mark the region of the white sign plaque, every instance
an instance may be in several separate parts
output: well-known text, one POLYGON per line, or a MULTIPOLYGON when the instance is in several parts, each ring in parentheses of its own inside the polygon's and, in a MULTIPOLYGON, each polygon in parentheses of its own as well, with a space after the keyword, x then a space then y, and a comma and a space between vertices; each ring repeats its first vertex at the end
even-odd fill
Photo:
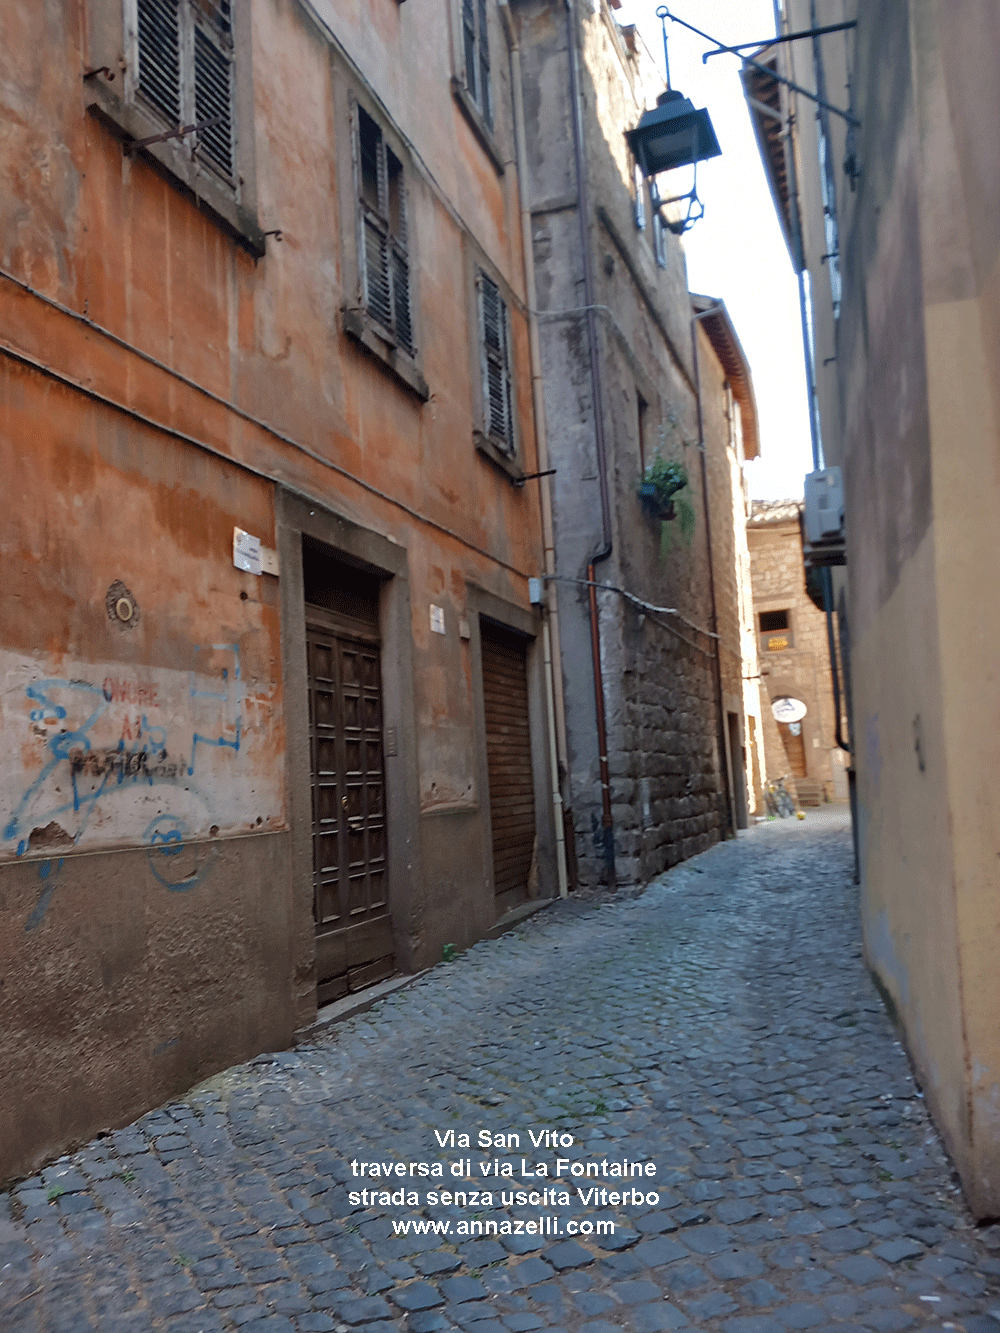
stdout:
POLYGON ((807 714, 807 705, 800 700, 787 696, 783 696, 772 701, 772 714, 779 723, 797 723, 807 714))
POLYGON ((233 529, 233 562, 235 567, 250 574, 258 575, 262 574, 261 542, 260 538, 252 535, 237 527, 233 529))
POLYGON ((444 612, 443 607, 432 604, 430 606, 430 627, 431 631, 442 635, 446 633, 444 612))

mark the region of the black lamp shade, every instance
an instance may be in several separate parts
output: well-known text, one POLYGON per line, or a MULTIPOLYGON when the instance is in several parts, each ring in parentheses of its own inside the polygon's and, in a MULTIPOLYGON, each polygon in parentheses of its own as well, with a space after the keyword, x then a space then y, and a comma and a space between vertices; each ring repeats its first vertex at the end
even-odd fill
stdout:
POLYGON ((645 176, 653 177, 663 172, 720 155, 721 150, 707 110, 697 108, 678 91, 670 90, 661 95, 656 109, 644 111, 636 128, 627 133, 630 148, 645 176))

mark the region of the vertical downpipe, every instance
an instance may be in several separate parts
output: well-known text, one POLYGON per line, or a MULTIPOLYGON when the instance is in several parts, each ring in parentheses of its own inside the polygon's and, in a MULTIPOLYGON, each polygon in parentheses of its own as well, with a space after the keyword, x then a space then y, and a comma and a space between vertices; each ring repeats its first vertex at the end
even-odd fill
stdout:
MULTIPOLYGON (((560 739, 565 754, 565 730, 561 675, 559 671, 559 630, 550 477, 545 474, 539 479, 546 582, 546 608, 542 626, 548 728, 551 798, 555 828, 557 876, 560 897, 567 897, 568 883, 564 811, 560 779, 560 739)), ((508 3, 503 0, 499 7, 504 24, 510 54, 515 137, 515 152, 518 181, 529 332, 529 352, 532 374, 532 391, 539 470, 544 474, 549 468, 544 394, 536 308, 537 304, 528 184, 521 63, 517 27, 508 3)))
POLYGON ((602 523, 602 546, 592 557, 587 567, 589 605, 602 804, 602 844, 608 887, 616 888, 615 849, 607 744, 604 684, 601 663, 599 615, 596 594, 596 565, 611 557, 613 548, 602 386, 599 360, 592 261, 589 231, 590 217, 583 147, 583 133, 576 24, 573 0, 565 0, 574 155, 577 184, 577 210, 580 221, 584 287, 595 431, 595 437, 602 523))

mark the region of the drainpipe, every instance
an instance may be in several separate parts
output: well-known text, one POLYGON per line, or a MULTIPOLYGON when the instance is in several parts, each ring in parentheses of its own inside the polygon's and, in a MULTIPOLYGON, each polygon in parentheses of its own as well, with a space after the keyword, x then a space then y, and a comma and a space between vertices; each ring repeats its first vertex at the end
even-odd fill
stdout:
POLYGON ((711 627, 714 637, 714 670, 717 713, 717 738, 726 804, 728 831, 734 834, 733 796, 730 779, 730 765, 726 762, 727 744, 721 674, 721 643, 718 633, 717 604, 714 577, 714 569, 703 413, 700 374, 700 362, 697 343, 697 325, 701 319, 719 312, 723 306, 716 304, 703 311, 694 313, 691 319, 692 350, 697 412, 698 440, 706 534, 711 612, 711 627))
POLYGON ((589 231, 590 215, 584 157, 577 26, 573 0, 565 0, 574 157, 577 185, 577 209, 580 221, 584 287, 595 430, 596 460, 601 505, 602 545, 588 563, 589 605, 602 804, 602 841, 608 887, 616 888, 614 833, 607 747, 604 683, 601 666, 599 617, 596 593, 596 566, 611 557, 613 546, 602 386, 599 358, 592 258, 589 231))
MULTIPOLYGON (((559 895, 566 898, 568 891, 564 807, 560 783, 560 757, 565 755, 565 718, 561 672, 557 667, 561 660, 557 596, 555 580, 555 558, 550 477, 544 475, 539 479, 545 568, 546 612, 542 626, 551 784, 551 798, 555 830, 559 895)), ((527 164, 520 51, 516 25, 507 0, 499 5, 510 55, 515 137, 515 163, 518 180, 529 331, 529 348, 538 463, 538 469, 544 474, 549 467, 545 410, 538 325, 530 204, 528 199, 527 164)))
POLYGON ((811 444, 814 471, 822 467, 821 458, 822 454, 819 424, 814 362, 805 279, 805 258, 802 231, 794 132, 794 115, 789 111, 786 130, 786 159, 789 185, 790 209, 795 255, 795 264, 798 288, 808 402, 811 444))

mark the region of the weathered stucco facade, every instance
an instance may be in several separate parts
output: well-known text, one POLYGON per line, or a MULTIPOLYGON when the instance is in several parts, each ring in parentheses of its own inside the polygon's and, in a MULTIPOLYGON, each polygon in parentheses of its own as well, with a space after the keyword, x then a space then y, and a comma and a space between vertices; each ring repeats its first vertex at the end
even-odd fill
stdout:
POLYGON ((856 128, 831 115, 824 124, 800 98, 795 110, 805 253, 814 293, 818 390, 826 461, 844 468, 847 578, 837 591, 843 642, 848 644, 865 946, 870 965, 901 1025, 910 1054, 977 1217, 1000 1216, 1000 1011, 996 983, 1000 914, 997 910, 1000 741, 995 723, 1000 706, 1000 630, 981 593, 996 582, 1000 525, 1000 337, 1000 217, 1000 78, 997 65, 1000 13, 987 0, 908 0, 904 3, 785 0, 788 30, 857 18, 857 30, 797 45, 787 58, 793 78, 843 104, 846 84, 856 128), (832 206, 835 246, 823 224, 824 191, 832 206), (833 248, 839 257, 832 275, 821 257, 833 248))
POLYGON ((756 439, 756 419, 748 373, 731 329, 734 356, 744 368, 737 402, 705 331, 700 333, 703 390, 700 402, 692 307, 680 239, 654 220, 648 188, 637 175, 625 136, 664 85, 635 30, 619 26, 607 2, 569 7, 546 0, 519 0, 513 5, 525 87, 527 173, 549 463, 555 470, 552 486, 554 561, 550 606, 558 613, 564 707, 560 728, 563 788, 581 881, 640 882, 714 842, 746 817, 746 722, 739 611, 733 570, 744 514, 741 486, 734 490, 738 430, 756 439), (641 476, 657 455, 682 463, 689 479, 670 521, 648 514, 636 492, 641 476), (594 619, 597 623, 599 676, 606 712, 609 809, 603 808, 594 658, 594 619), (590 614, 590 568, 598 585, 596 618, 590 614))
POLYGON ((324 996, 395 968, 416 969, 481 936, 513 901, 556 891, 548 730, 539 619, 527 583, 543 567, 539 487, 516 480, 537 470, 512 105, 504 28, 495 5, 476 41, 493 54, 488 118, 471 97, 458 34, 460 5, 273 0, 210 7, 233 78, 231 147, 174 136, 142 82, 142 54, 116 0, 6 6, 3 45, 0 234, 0 467, 6 480, 0 585, 0 977, 0 1179, 261 1049, 287 1045, 324 996), (360 948, 321 975, 313 883, 340 857, 353 876, 330 959, 349 930, 360 948), (490 791, 491 765, 504 742, 494 700, 494 659, 519 689, 517 795, 490 791), (482 331, 484 291, 500 302, 503 423, 489 420, 482 331), (376 319, 376 246, 389 246, 394 304, 376 319), (503 800, 516 800, 520 848, 501 876, 503 800), (263 573, 234 563, 234 528, 261 540, 263 573), (326 721, 334 699, 343 734, 326 721), (341 851, 315 850, 325 832, 341 851))

